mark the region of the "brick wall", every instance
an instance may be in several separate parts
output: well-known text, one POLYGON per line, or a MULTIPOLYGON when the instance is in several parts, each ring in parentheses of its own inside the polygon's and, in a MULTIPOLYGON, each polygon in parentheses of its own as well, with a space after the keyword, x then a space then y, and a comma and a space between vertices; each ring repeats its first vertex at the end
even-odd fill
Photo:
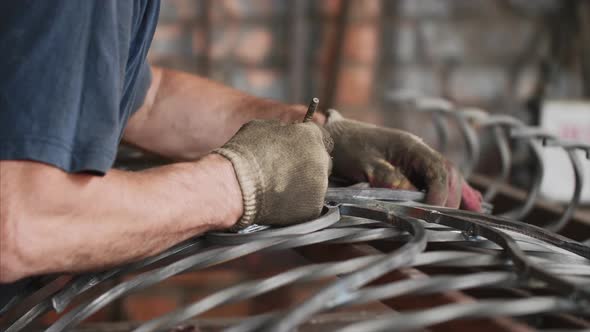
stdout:
MULTIPOLYGON (((387 93, 400 89, 418 90, 430 95, 444 96, 465 105, 474 105, 504 112, 519 112, 524 99, 531 94, 538 77, 537 64, 547 47, 548 31, 543 28, 544 10, 551 9, 555 1, 543 0, 533 7, 526 1, 510 0, 350 0, 350 17, 345 32, 341 67, 338 76, 334 104, 348 115, 374 122, 381 122, 395 116, 387 103, 387 93)), ((289 69, 293 49, 294 0, 167 0, 162 3, 162 13, 150 56, 153 63, 198 73, 260 96, 304 103, 312 96, 324 96, 327 72, 342 0, 304 1, 305 44, 302 95, 294 99, 291 92, 295 91, 289 69)), ((580 78, 574 70, 562 70, 553 78, 552 93, 558 97, 578 97, 581 93, 580 78)))
MULTIPOLYGON (((419 135, 436 148, 436 135, 427 116, 412 114, 389 101, 391 93, 401 90, 414 90, 430 96, 442 96, 464 106, 476 106, 495 112, 507 112, 533 124, 537 115, 525 106, 538 85, 540 61, 548 55, 551 44, 550 33, 560 21, 548 21, 560 0, 537 0, 533 6, 529 0, 349 0, 349 15, 340 52, 335 52, 339 19, 345 0, 168 0, 162 2, 161 17, 149 57, 152 63, 197 73, 259 96, 306 104, 314 96, 319 96, 324 107, 329 103, 349 117, 411 131, 419 135), (295 44, 296 4, 303 4, 303 44, 295 44), (338 73, 330 79, 331 68, 335 61, 335 53, 341 54, 338 73), (301 73, 293 69, 293 62, 298 56, 303 64, 301 73), (337 87, 330 99, 329 86, 337 87), (302 77, 297 83, 294 73, 302 77)), ((582 87, 579 66, 568 64, 552 70, 552 77, 546 91, 549 97, 581 97, 582 87)), ((459 163, 460 149, 446 156, 459 163)), ((567 29, 560 27, 563 38, 570 39, 567 29)), ((458 142, 460 137, 450 137, 451 142, 458 142)))

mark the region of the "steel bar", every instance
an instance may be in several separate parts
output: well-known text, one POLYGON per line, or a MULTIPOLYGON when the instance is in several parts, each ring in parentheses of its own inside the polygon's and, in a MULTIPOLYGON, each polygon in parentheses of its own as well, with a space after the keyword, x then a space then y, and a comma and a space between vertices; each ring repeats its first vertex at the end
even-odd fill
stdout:
MULTIPOLYGON (((391 220, 388 214, 384 214, 381 220, 394 222, 414 236, 413 239, 407 243, 395 252, 390 254, 360 271, 348 275, 335 282, 331 285, 315 294, 309 299, 277 321, 271 322, 269 326, 264 329, 266 331, 289 331, 309 318, 309 317, 323 309, 326 304, 326 299, 331 300, 341 295, 342 291, 351 290, 364 285, 392 270, 408 264, 416 255, 424 250, 426 245, 426 239, 424 230, 420 224, 411 218, 407 219, 391 220)), ((362 208, 351 207, 343 214, 354 215, 362 210, 362 208)), ((374 214, 379 214, 376 210, 374 214)))
MULTIPOLYGON (((462 319, 482 318, 487 330, 517 330, 560 327, 569 331, 590 326, 590 246, 554 233, 565 228, 579 202, 583 182, 582 161, 575 153, 580 150, 590 153, 590 148, 585 144, 563 141, 541 129, 528 127, 512 116, 487 114, 473 109, 461 110, 448 101, 417 96, 411 97, 415 108, 432 113, 442 141, 449 135, 446 121, 454 121, 459 124, 467 155, 461 168, 469 174, 479 159, 480 151, 477 129, 491 129, 500 154, 501 168, 497 181, 487 187, 486 198, 491 200, 508 179, 513 158, 508 138, 526 142, 537 167, 526 196, 520 204, 499 215, 491 215, 491 206, 485 205, 486 214, 425 205, 423 191, 400 191, 359 186, 329 189, 326 195, 326 206, 320 217, 302 224, 285 227, 254 225, 236 233, 213 232, 177 245, 155 256, 100 272, 77 275, 59 289, 54 283, 29 287, 9 301, 0 311, 9 313, 20 312, 4 331, 26 331, 35 319, 51 310, 60 311, 71 308, 46 330, 52 332, 70 330, 96 311, 132 292, 154 285, 165 279, 184 272, 199 270, 256 253, 294 249, 313 254, 313 248, 365 248, 356 256, 347 256, 347 251, 329 253, 337 259, 295 267, 269 277, 241 282, 213 293, 200 300, 134 327, 138 331, 158 331, 179 326, 220 305, 239 302, 289 286, 331 278, 329 282, 298 305, 238 320, 223 326, 230 331, 290 331, 305 326, 305 322, 332 309, 341 309, 378 301, 389 304, 429 297, 439 299, 418 306, 402 305, 402 312, 351 320, 337 326, 344 331, 391 331, 427 328, 437 331, 439 326, 472 328, 457 322, 462 319), (561 147, 567 152, 574 171, 575 185, 571 202, 543 228, 518 221, 529 215, 537 201, 544 169, 541 152, 545 146, 561 147), (104 291, 95 286, 139 270, 143 272, 104 291), (79 295, 101 293, 76 306, 71 305, 79 295), (573 324, 555 313, 567 313, 580 323, 573 324), (524 316, 535 318, 518 323, 506 317, 524 316), (506 289, 519 295, 514 299, 506 289), (468 297, 462 291, 480 296, 468 297), (545 323, 547 317, 551 317, 551 324, 545 323), (42 300, 31 304, 33 298, 42 300)), ((59 280, 54 276, 47 276, 44 280, 59 280)))
POLYGON ((567 143, 561 141, 554 136, 544 131, 537 128, 521 128, 511 133, 512 137, 535 138, 542 139, 543 145, 558 146, 563 148, 568 156, 574 173, 574 188, 572 196, 563 213, 559 219, 547 223, 544 227, 554 232, 558 232, 564 228, 572 216, 580 202, 581 198, 582 188, 584 181, 583 169, 580 161, 575 151, 579 147, 576 145, 570 145, 567 143))
POLYGON ((453 319, 459 319, 504 316, 521 316, 550 311, 567 312, 575 312, 577 309, 572 303, 564 299, 549 297, 535 297, 522 300, 504 300, 482 301, 478 303, 460 304, 453 304, 416 312, 412 312, 384 318, 354 324, 337 331, 342 332, 364 331, 368 332, 387 331, 402 331, 413 330, 425 327, 453 319))
POLYGON ((559 146, 565 149, 568 154, 574 171, 575 185, 572 198, 559 219, 546 224, 546 228, 557 232, 564 228, 576 209, 581 197, 581 187, 583 179, 581 164, 574 151, 579 150, 585 151, 587 157, 590 161, 590 145, 578 142, 568 142, 559 140, 555 136, 540 128, 532 127, 527 127, 519 120, 508 115, 492 115, 478 109, 467 109, 459 111, 451 102, 443 99, 425 97, 415 92, 410 94, 391 94, 394 99, 407 98, 417 111, 427 111, 433 114, 433 122, 439 135, 439 141, 444 142, 448 139, 448 130, 440 115, 444 115, 457 122, 462 131, 465 144, 468 148, 467 167, 463 166, 461 168, 467 176, 471 174, 472 168, 476 161, 470 158, 475 155, 479 156, 479 148, 474 139, 473 126, 484 129, 490 127, 500 158, 500 171, 496 181, 485 188, 484 200, 489 203, 496 195, 500 184, 508 180, 512 161, 511 150, 506 136, 505 129, 511 130, 511 138, 525 140, 529 146, 537 166, 527 198, 521 206, 500 214, 503 216, 514 219, 522 219, 528 214, 537 200, 543 175, 544 168, 540 149, 531 139, 536 138, 541 138, 544 146, 559 146))
POLYGON ((192 268, 199 267, 201 268, 214 265, 264 249, 288 240, 284 239, 269 239, 228 248, 223 247, 219 248, 214 248, 182 259, 169 265, 151 272, 144 273, 130 280, 124 282, 111 289, 94 300, 75 309, 62 316, 60 319, 46 330, 49 332, 65 331, 105 306, 109 303, 132 291, 141 289, 159 282, 172 276, 183 272, 192 268))

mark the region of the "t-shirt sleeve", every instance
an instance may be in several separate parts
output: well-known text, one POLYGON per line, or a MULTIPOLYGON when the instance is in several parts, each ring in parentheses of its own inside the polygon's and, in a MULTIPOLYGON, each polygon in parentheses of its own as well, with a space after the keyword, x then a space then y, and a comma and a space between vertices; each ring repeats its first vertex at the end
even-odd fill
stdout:
MULTIPOLYGON (((111 167, 128 115, 121 111, 121 101, 126 97, 128 68, 132 31, 132 25, 122 20, 121 7, 116 0, 74 0, 32 1, 20 0, 0 2, 0 48, 3 54, 0 63, 0 160, 32 160, 53 165, 69 172, 86 171, 104 173, 111 167)), ((136 97, 128 103, 137 109, 141 103, 150 81, 149 66, 143 61, 133 83, 139 88, 130 95, 136 97)))

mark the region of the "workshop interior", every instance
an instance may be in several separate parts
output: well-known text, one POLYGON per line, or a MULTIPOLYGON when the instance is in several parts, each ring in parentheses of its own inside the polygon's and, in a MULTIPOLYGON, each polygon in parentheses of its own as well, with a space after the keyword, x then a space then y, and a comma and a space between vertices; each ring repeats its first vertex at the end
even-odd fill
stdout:
MULTIPOLYGON (((158 23, 148 55, 149 63, 203 76, 253 95, 322 110, 335 109, 347 118, 412 132, 452 162, 484 199, 480 213, 426 205, 424 191, 377 188, 331 176, 322 214, 316 219, 285 227, 252 225, 237 232, 214 231, 182 242, 155 256, 100 271, 38 276, 0 309, 0 331, 77 331, 82 332, 169 331, 590 331, 590 1, 580 0, 162 0, 158 23)), ((114 167, 124 170, 140 170, 173 162, 122 143, 114 167)))

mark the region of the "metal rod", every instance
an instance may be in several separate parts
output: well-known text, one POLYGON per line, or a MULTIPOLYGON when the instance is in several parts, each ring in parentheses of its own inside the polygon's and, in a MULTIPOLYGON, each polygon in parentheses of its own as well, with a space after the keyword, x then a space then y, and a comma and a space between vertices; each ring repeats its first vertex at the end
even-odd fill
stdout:
POLYGON ((319 99, 316 97, 317 98, 313 98, 310 104, 303 120, 304 123, 307 122, 311 121, 315 112, 317 108, 319 103, 319 99))

